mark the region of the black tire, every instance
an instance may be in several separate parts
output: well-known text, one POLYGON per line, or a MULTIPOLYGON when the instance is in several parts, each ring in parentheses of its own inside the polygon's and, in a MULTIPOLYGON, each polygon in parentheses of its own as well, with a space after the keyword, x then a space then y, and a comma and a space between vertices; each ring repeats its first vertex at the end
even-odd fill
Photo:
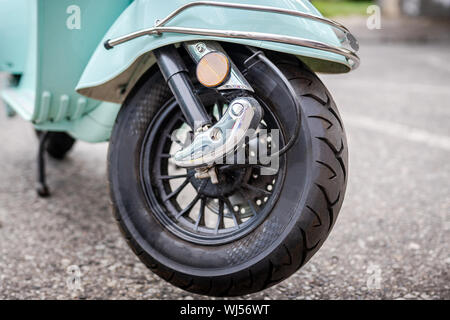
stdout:
MULTIPOLYGON (((347 145, 343 125, 332 97, 318 77, 297 59, 279 54, 270 54, 270 58, 287 77, 296 91, 302 108, 302 128, 298 141, 286 155, 287 171, 281 195, 270 214, 261 225, 244 237, 232 242, 218 246, 208 246, 192 243, 179 238, 164 228, 156 218, 151 207, 145 198, 141 182, 140 163, 143 140, 147 129, 163 105, 173 97, 159 72, 153 72, 140 81, 120 111, 111 137, 108 158, 108 180, 114 215, 122 232, 133 251, 149 269, 175 286, 194 293, 212 296, 237 296, 256 292, 267 288, 287 278, 307 262, 322 245, 335 223, 344 198, 347 176, 347 145)), ((274 107, 279 118, 292 131, 295 125, 293 111, 285 106, 290 105, 285 86, 277 79, 273 78, 260 62, 247 74, 247 78, 258 94, 274 107)))
MULTIPOLYGON (((72 148, 76 141, 76 140, 66 133, 62 132, 50 132, 47 139, 46 148, 47 153, 53 158, 59 160, 63 160, 67 154, 72 148)), ((37 137, 40 137, 41 131, 36 130, 37 137)))

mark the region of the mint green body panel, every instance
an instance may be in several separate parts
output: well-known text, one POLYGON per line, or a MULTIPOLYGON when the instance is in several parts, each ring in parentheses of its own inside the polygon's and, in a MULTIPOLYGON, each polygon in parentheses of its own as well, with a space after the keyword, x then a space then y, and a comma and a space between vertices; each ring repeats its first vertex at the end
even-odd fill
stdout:
MULTIPOLYGON (((152 51, 162 46, 193 40, 208 40, 227 41, 296 55, 318 72, 338 73, 350 71, 349 65, 345 58, 339 55, 302 47, 263 41, 219 38, 178 34, 142 37, 121 45, 109 51, 104 49, 103 44, 105 40, 143 29, 152 27, 157 19, 161 19, 182 5, 193 1, 183 0, 13 0, 0 0, 0 44, 7 49, 0 51, 0 71, 23 74, 18 86, 1 91, 0 95, 7 104, 25 119, 31 121, 39 130, 65 131, 80 140, 92 142, 107 141, 121 104, 142 74, 156 63, 152 51), (76 5, 80 10, 80 28, 70 29, 67 24, 74 12, 68 9, 76 5)), ((301 18, 271 13, 253 12, 227 8, 207 7, 192 7, 168 23, 168 26, 178 26, 199 28, 265 32, 299 37, 339 46, 339 41, 330 26, 301 18)), ((307 0, 228 0, 228 2, 255 4, 292 9, 311 14, 321 15, 307 0)))
POLYGON ((27 53, 29 45, 30 35, 28 34, 29 24, 31 22, 28 18, 33 9, 32 6, 28 5, 28 0, 18 0, 14 1, 8 0, 0 0, 0 22, 2 26, 0 30, 1 47, 0 52, 0 70, 15 74, 24 72, 26 63, 27 53))
POLYGON ((82 140, 95 142, 108 140, 113 121, 111 113, 116 115, 119 106, 84 97, 74 91, 83 71, 103 36, 116 19, 131 2, 127 0, 19 0, 9 1, 1 0, 2 9, 0 15, 0 43, 8 49, 0 52, 0 70, 12 73, 19 73, 23 75, 17 87, 9 88, 1 92, 2 99, 23 118, 32 122, 40 130, 65 131, 82 140), (77 13, 73 6, 79 7, 79 29, 72 19, 77 13), (20 26, 11 38, 9 32, 16 26, 20 26), (14 68, 8 68, 8 61, 14 61, 14 68))

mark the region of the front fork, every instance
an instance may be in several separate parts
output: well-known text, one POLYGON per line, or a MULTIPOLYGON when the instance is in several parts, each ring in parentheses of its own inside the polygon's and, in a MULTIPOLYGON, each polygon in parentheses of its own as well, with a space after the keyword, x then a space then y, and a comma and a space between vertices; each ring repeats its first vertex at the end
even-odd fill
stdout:
MULTIPOLYGON (((195 132, 203 131, 205 127, 211 126, 211 120, 202 103, 195 92, 188 70, 176 48, 173 44, 155 50, 154 53, 159 67, 164 77, 179 105, 188 123, 195 132)), ((218 91, 231 90, 245 90, 253 93, 254 91, 245 78, 227 55, 221 46, 217 42, 209 41, 203 42, 188 42, 183 44, 192 59, 197 64, 206 55, 212 52, 219 51, 227 56, 231 64, 231 68, 230 75, 226 82, 220 85, 217 89, 218 91)))
POLYGON ((240 97, 232 101, 229 109, 214 126, 200 99, 197 95, 189 75, 188 70, 175 46, 167 46, 154 51, 157 62, 162 73, 178 103, 188 123, 194 131, 195 137, 193 143, 174 155, 173 160, 176 165, 186 168, 196 168, 199 178, 211 177, 214 184, 215 180, 211 176, 211 169, 215 161, 221 159, 235 150, 242 139, 250 129, 256 129, 262 118, 262 110, 257 100, 249 97, 254 91, 248 82, 223 49, 217 42, 209 41, 202 42, 189 42, 184 44, 186 50, 195 63, 199 64, 203 57, 211 53, 218 52, 224 55, 228 60, 230 68, 228 76, 223 81, 213 88, 219 92, 234 90, 245 91, 244 97, 240 97), (204 153, 206 149, 211 151, 204 153))

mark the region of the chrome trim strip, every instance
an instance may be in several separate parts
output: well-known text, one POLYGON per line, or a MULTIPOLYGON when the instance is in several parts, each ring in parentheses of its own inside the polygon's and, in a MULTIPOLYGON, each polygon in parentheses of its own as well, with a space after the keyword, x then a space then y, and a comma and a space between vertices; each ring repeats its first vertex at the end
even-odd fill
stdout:
POLYGON ((321 42, 288 36, 283 36, 275 34, 271 34, 255 32, 229 31, 206 29, 185 28, 179 27, 157 27, 143 30, 121 37, 107 41, 109 46, 113 47, 139 37, 146 35, 155 35, 161 33, 178 33, 200 35, 217 37, 230 38, 250 39, 255 40, 268 41, 296 45, 325 51, 341 55, 352 61, 351 68, 356 69, 360 63, 360 58, 353 52, 347 49, 335 46, 331 46, 321 42))
POLYGON ((197 6, 210 6, 230 8, 246 10, 269 12, 277 13, 286 15, 290 15, 304 18, 327 24, 331 26, 340 30, 345 33, 350 33, 350 31, 343 25, 338 22, 326 18, 308 14, 293 10, 267 6, 255 5, 232 3, 222 2, 200 1, 195 1, 182 6, 170 14, 165 18, 161 20, 156 23, 155 27, 161 27, 166 24, 176 16, 182 12, 192 7, 197 6))
POLYGON ((185 5, 176 10, 164 19, 157 22, 155 27, 150 28, 137 31, 105 42, 105 49, 111 49, 116 46, 134 39, 147 35, 159 35, 163 33, 177 33, 227 38, 234 38, 267 41, 295 45, 329 52, 344 56, 348 61, 352 70, 356 69, 360 64, 360 59, 356 53, 356 49, 352 51, 343 47, 332 46, 321 42, 296 37, 258 32, 251 32, 227 30, 204 29, 183 27, 167 27, 163 26, 181 12, 191 7, 203 5, 206 6, 214 6, 261 11, 272 12, 301 17, 325 23, 339 30, 345 34, 348 39, 355 39, 348 29, 336 22, 328 19, 307 14, 292 10, 270 7, 254 5, 238 4, 215 2, 197 1, 185 5))

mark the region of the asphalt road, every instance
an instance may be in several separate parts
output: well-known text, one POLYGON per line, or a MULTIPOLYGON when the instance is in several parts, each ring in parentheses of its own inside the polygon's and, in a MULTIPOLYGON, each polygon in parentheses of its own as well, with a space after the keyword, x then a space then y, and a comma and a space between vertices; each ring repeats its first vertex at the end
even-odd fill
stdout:
MULTIPOLYGON (((244 297, 248 299, 450 299, 449 215, 450 211, 450 68, 448 64, 450 45, 409 45, 392 43, 388 45, 363 45, 361 54, 363 61, 361 68, 352 74, 323 77, 340 107, 348 133, 350 152, 350 176, 346 200, 334 230, 321 250, 307 265, 288 280, 264 292, 244 297)), ((168 285, 150 272, 141 264, 124 242, 111 216, 105 181, 105 159, 107 146, 78 143, 66 162, 49 161, 49 182, 54 196, 48 200, 39 199, 34 192, 36 140, 31 126, 19 118, 7 119, 0 111, 0 299, 48 299, 52 298, 113 299, 184 299, 201 298, 168 285), (67 285, 68 269, 72 265, 79 266, 81 291, 67 285)))

